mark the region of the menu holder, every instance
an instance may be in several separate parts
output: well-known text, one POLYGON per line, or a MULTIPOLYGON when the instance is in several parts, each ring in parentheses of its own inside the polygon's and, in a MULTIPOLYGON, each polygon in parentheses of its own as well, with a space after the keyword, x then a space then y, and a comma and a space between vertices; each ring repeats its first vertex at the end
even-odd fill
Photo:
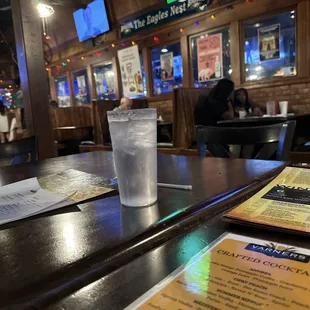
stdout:
POLYGON ((259 309, 271 310, 292 309, 296 310, 308 309, 309 303, 310 281, 308 280, 310 275, 310 250, 248 237, 232 234, 224 234, 161 282, 155 286, 131 304, 124 310, 171 309, 200 309, 227 310, 236 309, 240 310, 259 309))
POLYGON ((223 220, 238 224, 263 228, 273 230, 300 234, 305 235, 309 235, 310 231, 310 169, 287 167, 277 177, 261 190, 249 199, 223 215, 223 220))

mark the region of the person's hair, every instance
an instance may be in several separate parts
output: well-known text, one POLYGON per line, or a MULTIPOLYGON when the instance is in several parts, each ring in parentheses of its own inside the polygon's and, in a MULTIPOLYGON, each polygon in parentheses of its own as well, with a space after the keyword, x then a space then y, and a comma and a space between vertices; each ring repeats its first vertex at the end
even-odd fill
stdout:
POLYGON ((6 113, 6 107, 3 102, 4 101, 0 100, 0 113, 3 117, 6 113))
POLYGON ((20 88, 21 82, 19 77, 16 77, 18 78, 14 79, 15 84, 18 88, 19 86, 20 88))
POLYGON ((234 84, 231 80, 225 79, 221 79, 213 88, 209 94, 208 98, 218 100, 223 100, 221 101, 227 100, 227 99, 234 89, 234 84))
POLYGON ((124 99, 130 101, 132 103, 133 103, 132 99, 128 97, 125 97, 125 96, 121 98, 121 100, 124 99))
POLYGON ((236 90, 234 94, 234 106, 236 107, 240 107, 244 106, 245 110, 248 112, 251 107, 251 105, 249 101, 249 96, 247 90, 245 88, 241 88, 237 90, 236 90), (246 102, 244 103, 243 103, 238 99, 238 95, 243 92, 244 92, 246 98, 246 102))

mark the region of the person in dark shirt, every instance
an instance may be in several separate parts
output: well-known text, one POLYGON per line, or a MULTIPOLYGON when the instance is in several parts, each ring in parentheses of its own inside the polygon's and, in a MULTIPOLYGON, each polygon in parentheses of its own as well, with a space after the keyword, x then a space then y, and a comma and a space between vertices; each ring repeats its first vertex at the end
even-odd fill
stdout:
POLYGON ((249 97, 247 90, 243 88, 239 88, 241 89, 236 90, 234 96, 234 100, 233 105, 235 113, 235 116, 238 117, 239 115, 239 111, 244 111, 248 114, 246 115, 257 116, 262 116, 263 114, 261 110, 259 108, 255 107, 253 102, 249 97))
POLYGON ((234 83, 227 79, 221 79, 218 83, 211 91, 208 95, 202 95, 199 99, 194 112, 195 124, 205 126, 216 126, 218 121, 223 120, 232 119, 234 116, 234 111, 231 102, 229 98, 234 90, 234 83))

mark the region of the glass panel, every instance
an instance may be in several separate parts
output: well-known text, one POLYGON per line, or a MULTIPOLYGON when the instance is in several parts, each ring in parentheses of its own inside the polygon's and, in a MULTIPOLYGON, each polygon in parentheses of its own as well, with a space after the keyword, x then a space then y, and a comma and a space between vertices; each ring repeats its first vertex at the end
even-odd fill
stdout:
MULTIPOLYGON (((133 99, 138 98, 143 98, 147 96, 147 95, 146 78, 144 68, 143 57, 141 52, 139 55, 140 56, 140 60, 142 72, 143 89, 143 94, 139 95, 131 96, 129 97, 133 99)), ((124 92, 122 93, 123 95, 124 97, 124 92)), ((141 83, 140 84, 141 86, 141 83)))
POLYGON ((8 109, 11 108, 12 104, 13 104, 12 99, 13 96, 12 95, 13 90, 12 89, 4 88, 0 88, 0 99, 8 109))
POLYGON ((182 86, 183 78, 183 66, 181 52, 181 47, 179 42, 169 45, 160 47, 152 50, 152 62, 153 72, 154 94, 158 95, 172 92, 174 88, 182 86))
POLYGON ((74 93, 76 101, 76 105, 89 104, 90 102, 90 91, 88 82, 87 71, 88 70, 84 69, 73 74, 74 89, 74 93))
POLYGON ((230 50, 230 43, 229 26, 222 29, 213 31, 212 31, 196 36, 191 39, 192 55, 192 60, 194 83, 194 87, 198 88, 201 87, 208 87, 217 83, 219 79, 224 78, 230 79, 232 71, 231 67, 230 50))
POLYGON ((94 74, 96 83, 97 99, 112 100, 116 100, 115 84, 113 67, 112 63, 108 63, 103 65, 97 66, 94 69, 94 74))
POLYGON ((282 13, 268 18, 251 20, 244 22, 244 39, 245 45, 244 49, 245 69, 245 73, 246 81, 252 81, 256 80, 269 79, 273 77, 279 77, 296 76, 296 32, 295 11, 289 11, 291 12, 282 13))
POLYGON ((55 79, 56 88, 56 92, 58 105, 60 107, 66 107, 70 106, 70 93, 69 84, 66 76, 60 76, 55 79))

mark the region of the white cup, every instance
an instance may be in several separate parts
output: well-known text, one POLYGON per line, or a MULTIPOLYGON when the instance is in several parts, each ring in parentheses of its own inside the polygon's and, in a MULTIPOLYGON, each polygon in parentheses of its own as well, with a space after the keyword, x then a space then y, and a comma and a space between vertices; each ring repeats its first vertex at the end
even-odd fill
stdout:
POLYGON ((266 103, 266 107, 267 115, 272 116, 276 115, 275 114, 275 103, 274 101, 270 101, 266 103))
POLYGON ((246 111, 239 111, 239 117, 240 119, 244 119, 245 118, 247 114, 246 111))
POLYGON ((279 104, 280 110, 280 114, 283 115, 287 115, 288 111, 288 101, 280 101, 279 104))

